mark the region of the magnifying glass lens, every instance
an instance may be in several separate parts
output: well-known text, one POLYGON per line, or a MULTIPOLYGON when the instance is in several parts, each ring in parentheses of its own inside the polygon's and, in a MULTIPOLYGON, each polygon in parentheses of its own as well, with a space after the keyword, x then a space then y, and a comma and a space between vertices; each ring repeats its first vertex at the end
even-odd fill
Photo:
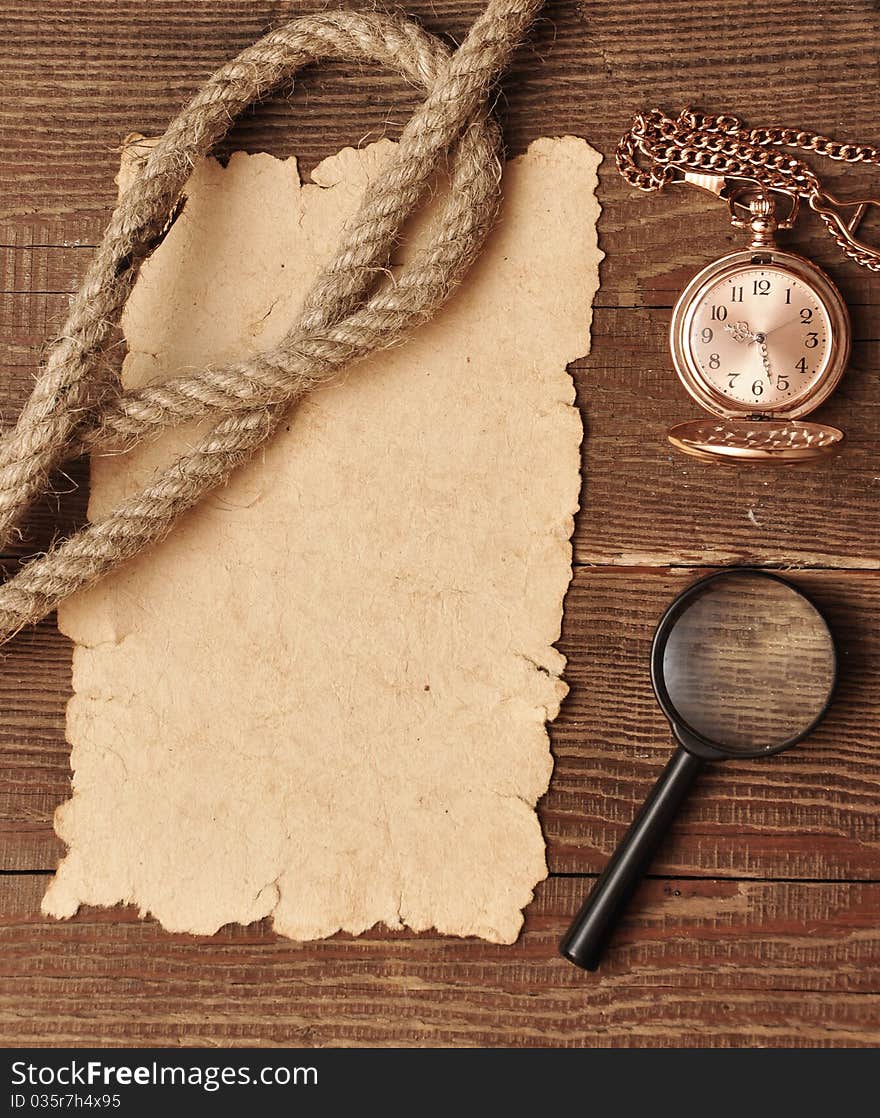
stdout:
POLYGON ((777 748, 802 736, 822 714, 829 700, 835 677, 835 654, 832 638, 823 618, 807 598, 785 582, 752 573, 730 573, 707 582, 702 590, 688 597, 669 630, 662 656, 662 679, 672 708, 693 732, 724 750, 745 755, 777 748))
POLYGON ((679 744, 560 944, 562 954, 583 969, 596 970, 609 935, 698 773, 708 761, 753 757, 794 746, 817 724, 829 704, 837 675, 834 642, 825 619, 806 597, 790 583, 763 571, 721 571, 689 587, 673 602, 658 625, 652 648, 651 669, 655 691, 679 744))

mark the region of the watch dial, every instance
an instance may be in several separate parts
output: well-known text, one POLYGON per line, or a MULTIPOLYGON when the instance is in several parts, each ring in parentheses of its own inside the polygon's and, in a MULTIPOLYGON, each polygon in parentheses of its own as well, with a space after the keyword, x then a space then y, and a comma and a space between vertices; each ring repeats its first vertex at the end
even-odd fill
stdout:
POLYGON ((829 314, 818 294, 806 281, 774 266, 747 265, 718 280, 706 291, 694 309, 690 329, 690 346, 693 359, 706 382, 732 402, 760 412, 773 409, 783 411, 808 393, 825 370, 830 355, 831 325, 829 314))

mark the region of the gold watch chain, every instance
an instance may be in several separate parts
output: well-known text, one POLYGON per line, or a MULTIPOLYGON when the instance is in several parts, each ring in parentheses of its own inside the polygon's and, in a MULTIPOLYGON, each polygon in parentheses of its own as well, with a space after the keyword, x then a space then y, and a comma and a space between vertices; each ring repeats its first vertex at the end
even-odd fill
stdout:
POLYGON ((620 140, 616 156, 617 169, 630 185, 645 192, 658 191, 685 172, 701 172, 754 182, 766 190, 777 190, 806 201, 818 215, 842 251, 860 265, 880 272, 880 251, 858 239, 855 234, 868 206, 880 204, 879 200, 867 198, 844 203, 823 189, 816 173, 807 163, 778 149, 789 148, 848 163, 862 162, 880 166, 880 149, 873 146, 842 143, 822 135, 786 127, 745 128, 739 119, 730 115, 711 115, 685 109, 676 120, 657 109, 636 115, 628 132, 620 140))

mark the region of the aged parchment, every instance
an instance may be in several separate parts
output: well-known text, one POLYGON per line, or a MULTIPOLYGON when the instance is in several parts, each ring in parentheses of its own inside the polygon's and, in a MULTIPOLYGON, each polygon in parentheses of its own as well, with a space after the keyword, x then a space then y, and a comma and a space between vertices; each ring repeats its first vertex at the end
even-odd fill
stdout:
MULTIPOLYGON (((77 643, 68 724, 75 793, 56 813, 56 830, 70 848, 44 898, 45 912, 68 917, 82 904, 134 903, 172 930, 209 934, 224 924, 271 916, 278 933, 299 939, 362 931, 378 923, 512 942, 534 886, 546 873, 543 840, 533 806, 547 787, 552 765, 546 729, 566 691, 556 641, 570 572, 572 516, 578 505, 581 425, 566 364, 588 351, 592 299, 598 283, 596 153, 580 139, 539 140, 505 168, 502 217, 481 259, 453 301, 406 345, 371 359, 301 405, 263 455, 183 521, 169 539, 61 609, 59 624, 77 643)), ((135 385, 267 347, 282 336, 370 176, 379 174, 392 145, 384 141, 358 152, 348 148, 321 164, 301 187, 295 160, 236 153, 225 169, 211 159, 195 169, 184 213, 144 270, 124 316, 126 384, 135 385)), ((131 454, 93 460, 91 516, 136 487, 193 435, 182 428, 131 454)))

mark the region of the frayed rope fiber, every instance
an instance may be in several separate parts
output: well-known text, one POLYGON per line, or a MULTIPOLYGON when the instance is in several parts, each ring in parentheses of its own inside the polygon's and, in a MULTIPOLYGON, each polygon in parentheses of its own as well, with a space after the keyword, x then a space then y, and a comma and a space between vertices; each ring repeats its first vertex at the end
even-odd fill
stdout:
POLYGON ((489 90, 541 7, 542 0, 491 0, 455 53, 410 20, 376 13, 331 12, 300 18, 261 39, 215 73, 166 131, 119 202, 64 325, 16 425, 0 442, 0 536, 5 542, 56 466, 76 452, 127 446, 184 420, 207 417, 217 422, 195 445, 136 495, 25 566, 0 588, 0 642, 44 617, 63 600, 165 535, 180 515, 219 484, 269 438, 292 403, 354 361, 393 344, 436 312, 477 256, 496 214, 500 182, 500 132, 488 109, 489 90), (277 348, 243 362, 96 400, 97 367, 144 260, 161 239, 180 204, 183 188, 193 166, 226 132, 241 110, 289 82, 301 66, 327 59, 376 61, 425 89, 426 98, 407 123, 383 178, 370 184, 356 217, 347 225, 335 258, 311 289, 300 318, 277 348), (424 197, 433 175, 448 158, 450 191, 427 245, 391 283, 381 283, 402 225, 424 197))

